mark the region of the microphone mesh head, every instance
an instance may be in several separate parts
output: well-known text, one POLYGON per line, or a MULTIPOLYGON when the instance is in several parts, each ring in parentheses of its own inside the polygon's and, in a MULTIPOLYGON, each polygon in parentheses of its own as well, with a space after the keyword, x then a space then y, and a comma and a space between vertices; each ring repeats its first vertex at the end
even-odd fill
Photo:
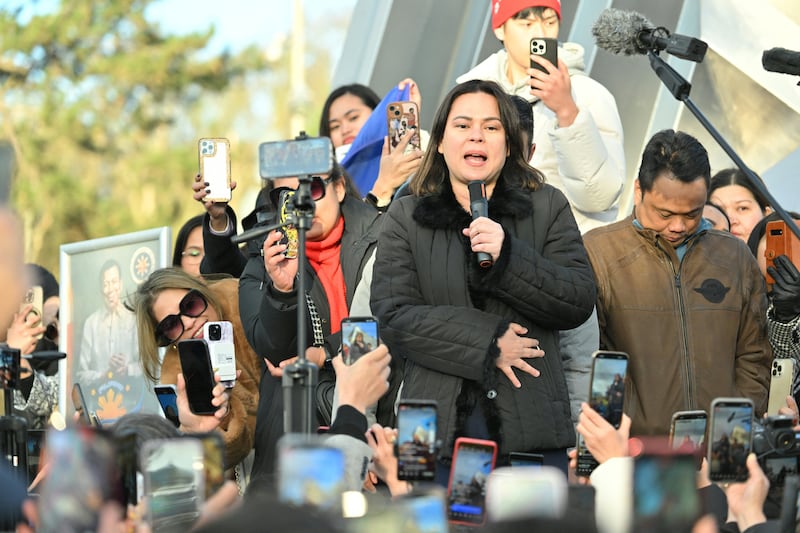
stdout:
POLYGON ((647 48, 640 43, 638 38, 640 31, 654 29, 654 25, 645 17, 637 12, 610 8, 606 8, 592 26, 592 34, 598 47, 614 54, 634 55, 647 53, 647 48))

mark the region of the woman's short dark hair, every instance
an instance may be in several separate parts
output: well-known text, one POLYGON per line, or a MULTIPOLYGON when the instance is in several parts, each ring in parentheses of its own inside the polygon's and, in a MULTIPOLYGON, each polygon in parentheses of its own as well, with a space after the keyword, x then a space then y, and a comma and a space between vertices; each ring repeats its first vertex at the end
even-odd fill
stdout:
POLYGON ((346 94, 351 94, 357 97, 367 106, 371 109, 375 109, 382 99, 370 88, 361 84, 356 83, 342 86, 341 86, 332 91, 326 99, 321 112, 319 127, 319 136, 324 137, 330 137, 330 128, 329 123, 330 108, 333 102, 340 97, 346 94))
POLYGON ((767 200, 740 169, 736 168, 730 168, 719 171, 711 177, 708 195, 710 197, 712 193, 718 189, 728 186, 738 185, 750 191, 761 209, 762 213, 770 206, 767 200))
POLYGON ((529 165, 526 156, 528 152, 524 142, 518 113, 515 105, 508 94, 496 82, 483 80, 472 80, 457 85, 446 95, 435 116, 428 146, 419 170, 412 178, 409 188, 412 193, 418 196, 437 194, 441 193, 444 182, 449 179, 449 171, 443 155, 438 152, 438 146, 442 142, 447 125, 448 116, 456 99, 465 94, 484 93, 494 97, 497 102, 501 122, 505 131, 505 139, 508 152, 500 177, 508 187, 535 190, 545 181, 541 172, 529 165))
POLYGON ((684 132, 669 129, 657 132, 648 142, 643 153, 638 175, 639 184, 642 194, 651 190, 655 179, 665 172, 669 172, 678 180, 684 183, 692 183, 702 176, 708 188, 710 177, 710 166, 707 152, 703 145, 694 137, 684 132))
POLYGON ((196 228, 202 226, 204 216, 202 213, 187 220, 180 229, 176 238, 173 254, 172 266, 181 267, 182 254, 185 248, 190 232, 196 228))

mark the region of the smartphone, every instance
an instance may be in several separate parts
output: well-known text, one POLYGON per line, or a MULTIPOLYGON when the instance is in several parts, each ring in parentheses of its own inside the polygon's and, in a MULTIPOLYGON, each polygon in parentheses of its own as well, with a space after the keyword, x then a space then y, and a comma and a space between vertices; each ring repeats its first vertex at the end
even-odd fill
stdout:
POLYGON ((567 480, 563 472, 554 467, 545 467, 534 469, 523 469, 511 467, 502 467, 495 470, 489 475, 486 493, 486 506, 488 518, 493 522, 534 517, 558 519, 562 517, 566 509, 568 499, 567 480))
POLYGON ((201 138, 198 142, 198 151, 199 171, 204 181, 208 183, 207 190, 209 191, 204 200, 216 202, 229 202, 231 198, 231 180, 230 147, 229 139, 223 138, 201 138))
MULTIPOLYGON (((539 55, 546 59, 558 69, 558 44, 557 39, 540 37, 531 38, 530 45, 530 55, 539 55)), ((545 73, 549 73, 546 69, 531 59, 530 62, 530 67, 541 71, 545 73)))
POLYGON ((376 348, 380 342, 378 322, 376 318, 372 316, 366 317, 351 317, 345 318, 341 322, 342 352, 343 360, 347 365, 351 365, 362 356, 376 348))
POLYGON ((389 148, 390 152, 395 150, 403 137, 405 136, 409 129, 416 128, 417 132, 413 134, 408 144, 408 149, 413 149, 420 150, 421 146, 419 132, 419 111, 416 103, 411 101, 399 101, 388 104, 386 109, 387 115, 387 125, 389 141, 389 148))
POLYGON ((262 179, 271 179, 304 175, 313 175, 330 174, 335 160, 333 146, 329 138, 325 137, 306 137, 296 140, 267 142, 259 144, 259 174, 262 179))
POLYGON ((27 483, 28 487, 34 480, 40 469, 45 463, 40 460, 44 459, 43 454, 46 444, 46 431, 39 429, 27 429, 26 436, 27 460, 28 474, 27 483))
POLYGON ((213 368, 215 373, 219 374, 222 384, 231 389, 235 385, 236 377, 236 365, 233 328, 232 323, 228 321, 209 321, 204 324, 203 329, 203 337, 207 342, 213 368))
POLYGON ((207 498, 214 494, 221 488, 225 481, 225 472, 226 468, 225 459, 225 448, 223 440, 219 433, 215 432, 208 432, 210 433, 195 434, 185 437, 198 439, 202 445, 203 457, 204 475, 205 497, 207 498))
MULTIPOLYGON (((596 351, 592 357, 592 369, 590 381, 589 405, 614 427, 618 428, 621 422, 623 411, 625 395, 625 382, 627 373, 628 357, 624 352, 602 351, 596 351)), ((577 475, 587 477, 599 465, 587 449, 583 440, 579 435, 578 440, 577 475)))
POLYGON ((431 481, 435 478, 437 442, 437 402, 430 400, 401 400, 398 405, 397 420, 398 437, 395 446, 395 454, 398 459, 398 466, 397 476, 399 480, 412 481, 431 481))
POLYGON ((705 449, 706 438, 707 414, 704 410, 692 410, 688 411, 679 411, 674 413, 671 420, 669 439, 669 449, 688 454, 694 454, 705 449))
POLYGON ((128 504, 135 505, 138 503, 140 495, 139 491, 141 487, 139 479, 137 434, 132 431, 127 431, 121 434, 113 434, 113 438, 115 443, 117 464, 120 474, 124 497, 125 507, 128 504))
POLYGON ((41 487, 38 505, 41 531, 98 531, 98 520, 101 509, 107 502, 114 501, 122 503, 122 487, 116 459, 116 448, 111 437, 100 429, 85 426, 78 426, 59 431, 49 430, 46 437, 46 453, 49 469, 41 487))
POLYGON ((154 387, 155 393, 158 401, 166 418, 176 426, 174 427, 179 427, 180 423, 178 415, 177 398, 176 386, 168 384, 161 384, 154 387))
POLYGON ((178 437, 170 439, 153 439, 143 443, 140 452, 140 464, 142 469, 144 489, 143 495, 146 499, 147 517, 148 524, 154 532, 163 531, 188 531, 199 516, 204 497, 203 449, 200 440, 189 437, 178 437))
POLYGON ((341 505, 345 468, 344 456, 342 450, 324 444, 323 438, 315 435, 286 434, 279 443, 278 462, 278 493, 280 501, 295 505, 310 505, 329 510, 336 509, 341 505))
MULTIPOLYGON (((0 346, 0 390, 10 391, 19 387, 20 371, 20 364, 21 354, 19 349, 9 348, 4 346, 0 346)), ((12 413, 6 413, 9 415, 12 413)))
POLYGON ((101 424, 95 412, 87 402, 79 383, 74 383, 73 386, 71 396, 74 408, 75 411, 80 413, 80 420, 83 425, 96 427, 97 428, 101 427, 101 424))
MULTIPOLYGON (((26 321, 33 314, 36 318, 36 322, 41 323, 43 315, 43 288, 40 286, 33 286, 27 290, 20 308, 20 310, 28 305, 32 306, 26 317, 26 321)), ((34 338, 39 339, 43 338, 43 332, 34 338)))
MULTIPOLYGON (((781 220, 767 222, 766 226, 765 241, 766 246, 765 250, 766 266, 772 266, 774 269, 774 259, 781 255, 786 255, 795 266, 800 270, 800 241, 791 230, 788 229, 785 222, 781 220)), ((772 285, 775 281, 767 271, 766 276, 766 281, 768 285, 772 285)))
POLYGON ((186 391, 190 409, 194 414, 207 415, 215 413, 217 408, 212 403, 215 380, 207 343, 204 339, 188 339, 177 342, 177 347, 186 386, 186 391))
POLYGON ((515 467, 539 467, 543 466, 544 458, 543 454, 532 453, 512 452, 509 454, 510 462, 510 466, 515 467))
POLYGON ((497 450, 497 444, 492 441, 459 437, 455 442, 448 486, 447 499, 448 521, 454 524, 475 526, 484 524, 486 520, 486 508, 485 501, 487 480, 495 465, 497 450))
POLYGON ((748 471, 746 465, 746 459, 751 450, 754 409, 752 400, 745 398, 715 398, 711 404, 709 435, 710 445, 707 450, 709 467, 709 476, 711 481, 730 482, 737 482, 746 481, 748 477, 748 471))
POLYGON ((284 236, 277 243, 288 246, 282 254, 288 259, 293 259, 297 257, 298 253, 298 231, 294 224, 291 222, 293 209, 292 200, 296 192, 295 190, 288 189, 281 191, 279 198, 278 220, 282 225, 280 230, 284 236))
POLYGON ((699 517, 701 508, 696 485, 696 461, 692 455, 682 453, 672 454, 653 454, 645 453, 636 457, 634 464, 633 482, 634 492, 634 531, 665 532, 691 531, 695 522, 699 517))
POLYGON ((777 415, 780 408, 786 405, 786 397, 791 395, 791 391, 794 373, 794 360, 789 358, 778 358, 773 360, 771 371, 771 379, 769 393, 769 399, 767 413, 769 415, 777 415))

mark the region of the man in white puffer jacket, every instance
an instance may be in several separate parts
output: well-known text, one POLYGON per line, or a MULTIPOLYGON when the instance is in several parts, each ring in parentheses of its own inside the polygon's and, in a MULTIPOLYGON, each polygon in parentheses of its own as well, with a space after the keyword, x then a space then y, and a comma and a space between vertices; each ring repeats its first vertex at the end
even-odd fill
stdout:
POLYGON ((547 182, 561 190, 566 196, 582 233, 625 217, 630 213, 618 213, 619 199, 626 179, 622 127, 614 98, 607 89, 584 73, 583 48, 576 43, 564 43, 558 49, 559 64, 555 66, 544 58, 530 55, 530 39, 544 37, 557 38, 560 24, 561 8, 559 0, 492 0, 492 26, 496 35, 504 45, 504 49, 490 56, 470 71, 456 79, 459 83, 473 79, 491 80, 500 84, 508 93, 519 95, 532 103, 534 114, 534 142, 537 146, 530 163, 545 174, 547 182), (530 68, 531 57, 549 71, 545 73, 530 68))

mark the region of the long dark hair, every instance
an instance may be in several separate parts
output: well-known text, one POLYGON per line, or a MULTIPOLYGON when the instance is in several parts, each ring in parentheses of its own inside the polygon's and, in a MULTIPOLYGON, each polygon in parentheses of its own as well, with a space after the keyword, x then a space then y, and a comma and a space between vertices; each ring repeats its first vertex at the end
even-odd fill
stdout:
POLYGON ((483 80, 472 80, 457 85, 447 94, 435 115, 428 146, 419 170, 412 178, 409 188, 413 194, 420 196, 440 194, 445 181, 449 179, 449 171, 443 155, 438 152, 438 146, 443 140, 449 114, 455 100, 462 95, 476 93, 483 93, 493 96, 497 102, 500 114, 500 119, 505 131, 505 139, 509 154, 506 159, 499 178, 503 180, 505 187, 535 190, 545 181, 541 172, 529 165, 526 159, 527 150, 523 139, 522 128, 515 105, 508 94, 495 82, 483 80))
POLYGON ((189 235, 193 229, 202 226, 204 214, 200 214, 188 219, 180 229, 176 238, 173 254, 172 266, 181 267, 182 254, 186 245, 189 235))
POLYGON ((750 191, 763 213, 770 207, 767 200, 740 169, 736 168, 730 168, 719 171, 711 177, 708 197, 710 198, 711 194, 718 189, 728 186, 738 185, 750 191))
POLYGON ((334 101, 345 94, 351 94, 357 97, 367 106, 371 109, 375 109, 382 99, 371 89, 364 85, 355 83, 341 86, 330 93, 323 106, 320 117, 319 132, 319 137, 330 137, 329 115, 331 106, 334 101))

